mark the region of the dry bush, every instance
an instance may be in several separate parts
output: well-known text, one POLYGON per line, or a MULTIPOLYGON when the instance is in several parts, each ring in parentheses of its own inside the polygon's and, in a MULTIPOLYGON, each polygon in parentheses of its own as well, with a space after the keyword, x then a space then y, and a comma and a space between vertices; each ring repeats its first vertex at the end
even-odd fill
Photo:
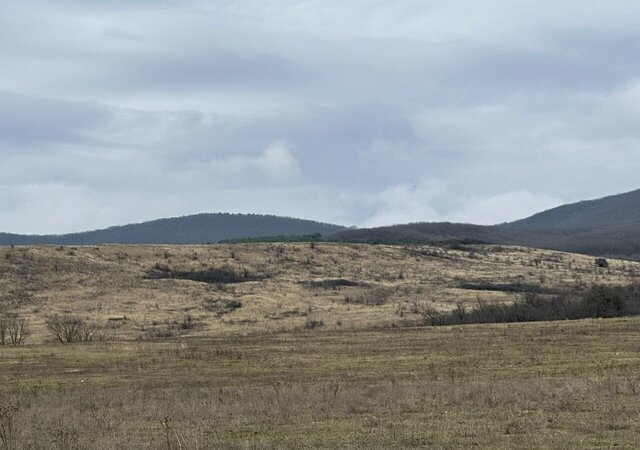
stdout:
POLYGON ((241 301, 233 299, 208 299, 203 302, 203 307, 207 310, 213 312, 218 316, 221 316, 232 312, 242 307, 243 305, 241 301))
POLYGON ((479 323, 502 323, 571 320, 590 318, 607 318, 640 315, 640 285, 633 284, 625 287, 617 286, 595 285, 583 292, 569 292, 549 298, 542 296, 535 292, 528 292, 516 294, 515 300, 511 303, 488 303, 480 301, 475 309, 468 311, 464 310, 464 305, 458 304, 456 310, 444 313, 436 313, 430 309, 421 311, 426 323, 432 325, 449 325, 479 323))
POLYGON ((200 325, 199 322, 190 315, 186 315, 183 319, 183 320, 180 324, 179 328, 182 330, 192 330, 196 328, 200 325))
POLYGON ((0 317, 0 345, 4 346, 5 345, 19 346, 23 344, 25 339, 29 333, 29 329, 27 320, 16 315, 9 317, 0 317))
POLYGON ((0 403, 0 448, 4 450, 12 450, 17 448, 16 436, 14 418, 18 410, 16 406, 14 405, 0 403))
POLYGON ((68 315, 62 316, 55 315, 46 319, 46 323, 47 327, 56 340, 62 343, 68 343, 88 341, 92 341, 96 336, 96 330, 95 326, 89 324, 83 320, 77 317, 68 315))
POLYGON ((311 330, 317 329, 325 326, 324 321, 315 319, 309 318, 308 317, 304 325, 304 329, 311 330))

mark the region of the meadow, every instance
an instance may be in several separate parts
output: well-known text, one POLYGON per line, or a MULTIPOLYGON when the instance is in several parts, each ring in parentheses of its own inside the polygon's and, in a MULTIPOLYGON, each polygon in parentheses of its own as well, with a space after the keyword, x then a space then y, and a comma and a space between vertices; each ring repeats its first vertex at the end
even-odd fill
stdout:
POLYGON ((420 311, 428 307, 440 312, 455 309, 458 303, 473 307, 479 301, 510 302, 518 292, 534 291, 547 296, 565 290, 579 290, 593 283, 626 284, 640 276, 640 263, 612 259, 608 268, 598 268, 590 256, 515 247, 473 245, 445 247, 423 246, 383 246, 316 243, 296 244, 250 244, 193 246, 3 247, 0 253, 0 313, 9 311, 27 319, 31 330, 28 343, 44 343, 52 339, 46 325, 47 318, 55 315, 76 317, 91 324, 96 333, 110 339, 153 339, 180 336, 210 336, 255 334, 295 331, 311 327, 329 330, 402 327, 422 324, 420 311))
POLYGON ((23 346, 0 346, 0 449, 92 449, 465 448, 593 448, 636 448, 640 435, 640 318, 593 319, 569 321, 429 327, 413 308, 423 304, 447 312, 463 302, 471 308, 479 300, 509 302, 522 290, 545 296, 593 283, 625 285, 638 279, 638 263, 612 260, 608 268, 597 268, 592 257, 514 247, 458 246, 449 248, 422 246, 403 247, 306 243, 187 246, 16 247, 0 249, 0 289, 2 306, 28 320, 30 331, 23 346), (78 317, 97 328, 94 341, 58 344, 45 324, 55 314, 78 317))
POLYGON ((240 337, 192 338, 159 341, 105 342, 3 348, 0 363, 0 403, 18 408, 2 419, 13 428, 11 449, 102 449, 151 448, 155 449, 392 448, 594 448, 636 448, 640 435, 640 320, 634 318, 546 323, 398 329, 391 331, 305 331, 240 337))

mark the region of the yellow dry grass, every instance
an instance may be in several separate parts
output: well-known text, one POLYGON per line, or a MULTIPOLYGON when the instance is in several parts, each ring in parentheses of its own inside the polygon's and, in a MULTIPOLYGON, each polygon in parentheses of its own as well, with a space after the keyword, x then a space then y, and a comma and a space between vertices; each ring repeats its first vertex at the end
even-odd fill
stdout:
POLYGON ((640 397, 640 319, 618 319, 411 328, 367 331, 309 331, 239 337, 191 338, 149 341, 95 342, 64 345, 30 345, 23 347, 0 347, 0 406, 15 407, 9 422, 14 431, 11 450, 77 449, 318 449, 467 449, 636 449, 640 440, 639 403, 640 397))
POLYGON ((441 310, 451 309, 456 302, 476 303, 477 299, 510 301, 513 293, 474 289, 468 285, 528 285, 551 291, 580 284, 601 283, 626 283, 640 275, 640 263, 612 260, 608 269, 596 268, 593 257, 564 253, 515 247, 471 246, 455 249, 425 246, 385 246, 301 243, 297 244, 253 244, 186 246, 130 246, 30 247, 0 248, 0 300, 5 308, 28 318, 31 330, 30 344, 50 340, 45 324, 46 317, 56 314, 71 314, 93 323, 107 335, 121 339, 149 338, 166 334, 214 336, 265 333, 298 330, 310 321, 322 322, 324 329, 362 329, 407 325, 418 320, 414 305, 424 303, 441 310), (199 271, 227 267, 242 273, 267 277, 261 280, 227 284, 214 284, 178 279, 149 279, 148 274, 156 267, 180 271, 199 271), (210 307, 232 301, 241 302, 241 307, 223 312, 210 307), (331 279, 358 283, 354 286, 331 286, 331 279), (181 328, 188 316, 196 326, 181 328))

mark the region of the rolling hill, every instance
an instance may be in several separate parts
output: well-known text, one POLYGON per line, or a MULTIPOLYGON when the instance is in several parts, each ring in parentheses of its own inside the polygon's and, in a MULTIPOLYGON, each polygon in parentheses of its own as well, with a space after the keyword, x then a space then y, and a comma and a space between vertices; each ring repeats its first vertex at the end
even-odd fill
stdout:
POLYGON ((578 229, 594 229, 615 226, 640 225, 640 189, 631 192, 610 196, 595 200, 583 201, 577 203, 565 205, 545 211, 524 219, 513 222, 508 225, 512 228, 527 229, 542 229, 546 230, 553 229, 565 230, 578 229))
POLYGON ((202 214, 173 218, 160 219, 142 223, 111 227, 106 229, 61 235, 25 235, 0 233, 0 245, 79 245, 116 244, 192 244, 213 243, 227 239, 280 235, 305 235, 318 233, 322 235, 328 235, 345 229, 345 227, 312 221, 268 215, 216 213, 218 214, 202 214))
POLYGON ((467 241, 511 245, 517 245, 595 255, 620 257, 634 259, 640 259, 640 190, 632 192, 566 205, 536 214, 528 218, 505 224, 490 226, 450 223, 419 223, 364 229, 340 231, 331 236, 332 240, 339 241, 381 243, 432 243, 446 241, 467 241))
POLYGON ((162 219, 136 224, 111 227, 107 229, 61 235, 23 235, 0 233, 0 245, 36 245, 40 244, 61 245, 130 244, 191 244, 214 243, 225 240, 265 238, 270 237, 275 241, 282 237, 320 234, 327 240, 337 242, 403 244, 416 243, 441 243, 446 241, 516 245, 594 255, 636 259, 640 259, 640 189, 632 192, 557 207, 514 222, 490 226, 444 222, 436 223, 416 223, 364 229, 352 229, 337 225, 270 215, 242 214, 201 214, 183 217, 162 219))

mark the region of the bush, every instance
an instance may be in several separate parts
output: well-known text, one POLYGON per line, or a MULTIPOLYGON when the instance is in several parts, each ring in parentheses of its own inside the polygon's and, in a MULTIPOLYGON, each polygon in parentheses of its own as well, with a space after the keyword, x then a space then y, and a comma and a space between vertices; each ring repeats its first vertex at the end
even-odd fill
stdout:
POLYGON ((572 320, 587 318, 606 318, 636 315, 640 314, 640 285, 620 286, 611 286, 595 285, 584 292, 578 293, 567 293, 549 298, 543 297, 537 293, 533 292, 517 294, 513 303, 488 303, 479 300, 476 308, 467 311, 459 305, 456 310, 446 313, 437 313, 433 309, 423 308, 418 311, 423 317, 425 323, 433 326, 478 323, 497 323, 572 320))
POLYGON ((16 315, 17 316, 5 317, 0 317, 0 345, 4 346, 5 345, 19 346, 23 344, 26 337, 29 333, 28 323, 27 320, 16 315))
POLYGON ((358 304, 370 306, 380 306, 388 303, 393 291, 384 287, 377 287, 360 292, 358 295, 352 296, 345 296, 344 303, 349 304, 358 304))
POLYGON ((0 448, 10 450, 17 448, 16 433, 14 422, 14 418, 18 411, 17 407, 15 405, 0 403, 0 448))
POLYGON ((596 258, 595 261, 596 266, 600 268, 608 268, 609 266, 607 259, 603 258, 596 258))
POLYGON ((310 319, 308 318, 305 323, 304 328, 305 329, 309 330, 313 330, 319 328, 324 327, 325 323, 321 320, 310 319))
POLYGON ((233 299, 220 299, 216 300, 212 299, 208 299, 204 301, 203 306, 206 310, 213 312, 218 316, 221 316, 232 312, 242 307, 243 305, 241 301, 233 299))
POLYGON ((46 319, 46 323, 47 327, 57 341, 61 343, 69 343, 86 341, 90 341, 94 340, 96 334, 96 330, 94 326, 88 324, 83 320, 77 317, 66 315, 68 316, 61 316, 55 315, 46 319))

